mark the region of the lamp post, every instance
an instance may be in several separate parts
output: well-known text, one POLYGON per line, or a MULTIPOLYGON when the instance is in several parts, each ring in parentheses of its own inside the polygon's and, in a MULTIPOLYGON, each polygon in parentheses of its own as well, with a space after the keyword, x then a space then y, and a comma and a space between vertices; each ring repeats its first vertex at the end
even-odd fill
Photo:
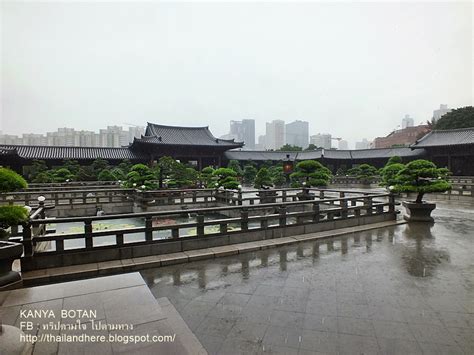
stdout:
POLYGON ((284 161, 283 170, 284 173, 286 177, 286 181, 288 185, 289 182, 289 177, 290 175, 293 171, 293 163, 290 158, 290 154, 286 154, 286 160, 284 161))

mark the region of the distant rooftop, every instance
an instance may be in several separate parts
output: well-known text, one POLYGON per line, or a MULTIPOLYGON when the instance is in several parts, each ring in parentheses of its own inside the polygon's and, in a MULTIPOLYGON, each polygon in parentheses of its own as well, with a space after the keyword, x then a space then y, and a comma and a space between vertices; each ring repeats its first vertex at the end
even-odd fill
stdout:
POLYGON ((420 139, 414 144, 410 147, 414 149, 429 147, 445 146, 449 146, 468 145, 474 144, 474 127, 469 128, 465 128, 448 130, 436 130, 432 131, 420 139))
POLYGON ((243 146, 243 142, 235 142, 233 139, 229 140, 217 138, 210 132, 208 126, 202 127, 191 127, 171 126, 148 123, 146 128, 145 135, 140 138, 134 140, 134 143, 149 143, 163 145, 186 145, 219 147, 223 147, 229 149, 241 147, 243 146))

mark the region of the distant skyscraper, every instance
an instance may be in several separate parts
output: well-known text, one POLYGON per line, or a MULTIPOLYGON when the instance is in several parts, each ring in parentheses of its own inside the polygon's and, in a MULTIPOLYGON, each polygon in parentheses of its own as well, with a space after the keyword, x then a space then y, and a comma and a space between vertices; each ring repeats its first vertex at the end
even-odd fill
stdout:
POLYGON ((258 144, 256 144, 255 149, 258 150, 266 150, 265 135, 262 135, 258 136, 258 144))
POLYGON ((369 149, 370 147, 370 142, 365 138, 360 142, 356 142, 355 145, 355 149, 369 149))
POLYGON ((408 127, 413 127, 414 125, 414 119, 412 118, 407 114, 402 120, 402 129, 404 129, 408 127))
POLYGON ((265 143, 267 149, 278 149, 282 147, 285 143, 285 122, 282 120, 274 120, 271 122, 266 124, 266 134, 265 143))
POLYGON ((227 136, 236 140, 237 141, 244 141, 245 145, 243 149, 255 149, 255 120, 251 119, 244 119, 241 121, 233 121, 235 120, 230 121, 230 132, 227 136))
POLYGON ((348 150, 348 142, 345 140, 341 140, 343 139, 339 140, 338 145, 338 149, 341 150, 348 150))
POLYGON ((332 145, 332 138, 331 134, 315 134, 317 135, 312 135, 310 138, 310 143, 313 144, 317 147, 327 149, 331 149, 332 145))
POLYGON ((305 148, 308 146, 309 128, 309 123, 305 121, 297 120, 296 121, 286 124, 285 128, 286 132, 285 135, 286 139, 286 143, 291 145, 300 147, 305 148))
POLYGON ((442 116, 451 111, 453 110, 451 109, 449 109, 447 105, 443 104, 441 104, 439 109, 433 111, 433 119, 435 122, 441 118, 442 116))

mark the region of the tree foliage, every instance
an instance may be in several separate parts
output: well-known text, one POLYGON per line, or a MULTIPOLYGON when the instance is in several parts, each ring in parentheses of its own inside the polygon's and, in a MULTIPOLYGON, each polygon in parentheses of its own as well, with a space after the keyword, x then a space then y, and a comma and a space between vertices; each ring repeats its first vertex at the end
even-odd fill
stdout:
POLYGON ((467 106, 461 108, 455 109, 447 113, 440 118, 434 125, 434 129, 439 130, 453 129, 474 127, 474 106, 467 106))
POLYGON ((216 178, 217 179, 216 183, 216 187, 222 187, 225 189, 237 189, 239 185, 239 183, 237 179, 237 174, 233 169, 227 168, 219 168, 214 171, 213 174, 216 178))
POLYGON ((370 183, 377 174, 378 172, 377 168, 369 164, 361 164, 352 168, 347 171, 348 175, 353 176, 360 180, 364 183, 370 183))
POLYGON ((217 179, 216 178, 213 174, 214 170, 212 167, 208 166, 209 167, 206 167, 201 170, 200 179, 203 186, 207 188, 214 188, 217 179))
POLYGON ((327 186, 331 177, 331 173, 329 169, 325 167, 320 163, 316 161, 312 160, 306 160, 300 162, 296 164, 295 172, 290 175, 292 182, 292 186, 296 187, 298 186, 302 186, 304 181, 306 187, 317 186, 327 186))
POLYGON ((255 178, 257 174, 257 170, 255 166, 251 165, 246 165, 245 167, 244 165, 243 175, 244 183, 248 184, 250 185, 254 183, 255 178))
MULTIPOLYGON (((4 230, 12 226, 18 225, 27 221, 29 217, 29 210, 23 206, 13 206, 7 205, 9 206, 0 206, 0 229, 4 230)), ((5 236, 5 233, 0 233, 0 237, 5 236)))
POLYGON ((301 151, 303 150, 302 147, 297 146, 295 145, 285 144, 280 148, 275 151, 301 151))
POLYGON ((399 156, 393 156, 391 157, 390 157, 386 164, 386 166, 393 164, 401 164, 402 162, 402 158, 399 156))
POLYGON ((396 183, 394 186, 393 191, 398 192, 413 192, 418 193, 416 200, 416 203, 422 203, 423 196, 425 193, 436 192, 443 192, 451 189, 451 184, 446 180, 450 173, 448 169, 444 168, 439 168, 432 162, 422 159, 418 159, 410 162, 395 175, 396 183))
POLYGON ((156 176, 152 170, 147 165, 143 164, 136 164, 131 167, 130 171, 127 175, 127 178, 124 184, 126 187, 133 188, 142 188, 143 185, 146 190, 157 188, 156 187, 155 179, 156 181, 156 176))
POLYGON ((306 151, 311 151, 316 150, 321 147, 319 147, 312 143, 310 143, 307 148, 303 149, 306 151))
POLYGON ((272 166, 269 170, 272 180, 273 185, 277 187, 279 187, 283 186, 286 182, 286 176, 283 169, 283 166, 279 165, 275 166, 272 166))
POLYGON ((387 187, 396 185, 398 181, 397 175, 403 168, 404 170, 405 165, 400 163, 390 163, 392 164, 387 163, 380 171, 381 180, 380 184, 381 186, 385 186, 387 187))
POLYGON ((25 179, 20 175, 14 171, 10 169, 6 168, 0 168, 0 192, 11 192, 27 188, 28 185, 25 179))
POLYGON ((273 182, 272 177, 269 170, 265 166, 258 171, 258 172, 255 178, 254 185, 255 188, 261 189, 265 189, 269 188, 273 186, 273 182))
POLYGON ((231 169, 236 172, 237 176, 240 177, 243 175, 243 171, 240 165, 239 161, 235 160, 230 160, 228 164, 227 168, 231 169))

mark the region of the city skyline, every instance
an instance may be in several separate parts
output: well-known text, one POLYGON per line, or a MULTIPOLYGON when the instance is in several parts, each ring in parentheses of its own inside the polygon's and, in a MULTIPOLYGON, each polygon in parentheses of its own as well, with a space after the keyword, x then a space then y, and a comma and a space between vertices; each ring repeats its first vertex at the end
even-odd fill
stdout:
POLYGON ((190 126, 195 125, 210 126, 217 136, 226 134, 229 120, 255 119, 257 136, 265 131, 265 122, 275 119, 290 121, 297 119, 308 121, 314 131, 330 132, 353 143, 364 138, 372 139, 385 134, 399 125, 400 117, 407 113, 415 118, 415 124, 431 119, 433 110, 443 102, 454 108, 472 105, 472 3, 466 3, 232 3, 99 3, 38 3, 9 1, 1 3, 2 29, 2 120, 0 129, 7 133, 19 134, 21 130, 36 133, 54 130, 59 125, 94 131, 109 125, 121 125, 124 121, 141 126, 148 121, 169 125, 190 126))

